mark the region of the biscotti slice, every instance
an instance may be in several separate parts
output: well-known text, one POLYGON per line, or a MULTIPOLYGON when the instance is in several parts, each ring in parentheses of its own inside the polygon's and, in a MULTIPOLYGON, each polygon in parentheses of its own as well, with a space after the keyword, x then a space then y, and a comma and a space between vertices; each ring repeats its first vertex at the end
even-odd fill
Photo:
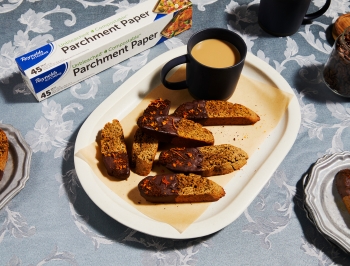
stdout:
POLYGON ((151 115, 155 116, 162 115, 167 115, 169 114, 170 106, 170 101, 166 99, 158 98, 158 99, 151 101, 147 108, 145 109, 143 114, 146 115, 151 115))
POLYGON ((151 172, 153 164, 158 148, 158 140, 144 132, 139 128, 135 132, 132 148, 132 161, 131 165, 133 168, 136 174, 143 176, 147 175, 151 172))
POLYGON ((8 156, 9 144, 8 139, 5 133, 1 128, 0 131, 0 181, 1 181, 4 174, 5 169, 8 158, 8 156))
POLYGON ((194 147, 212 145, 214 144, 214 137, 212 133, 208 129, 204 128, 199 124, 187 119, 171 116, 159 116, 143 115, 138 119, 137 124, 143 131, 152 136, 156 138, 162 142, 167 142, 173 144, 177 146, 186 147, 194 147))
POLYGON ((128 178, 130 174, 130 170, 128 156, 124 138, 123 130, 120 123, 116 118, 111 123, 109 122, 105 125, 101 132, 101 148, 102 158, 107 171, 109 175, 113 176, 119 179, 124 179, 128 178))
MULTIPOLYGON (((132 147, 131 166, 138 175, 146 176, 151 172, 153 164, 156 154, 158 147, 158 140, 144 132, 139 128, 138 128, 135 133, 132 147)), ((146 114, 155 116, 162 115, 168 115, 170 107, 170 101, 166 99, 164 100, 160 98, 151 102, 148 106, 144 111, 144 115, 146 114)))
POLYGON ((261 119, 255 112, 248 108, 240 104, 217 100, 196 100, 191 102, 187 102, 181 105, 175 110, 173 115, 185 118, 199 123, 206 126, 219 125, 250 125, 255 123, 261 119))
POLYGON ((244 150, 229 144, 218 145, 192 148, 173 148, 161 152, 159 158, 159 163, 174 172, 191 173, 195 173, 205 177, 217 175, 221 175, 230 173, 243 167, 247 163, 248 155, 244 150))
POLYGON ((350 213, 350 169, 343 169, 337 173, 335 177, 336 179, 335 181, 337 190, 343 201, 348 212, 350 213))
POLYGON ((139 182, 138 186, 141 196, 145 198, 147 201, 157 203, 182 203, 205 202, 210 202, 218 200, 225 195, 224 189, 219 185, 213 181, 207 178, 204 178, 198 175, 192 174, 187 175, 180 173, 178 174, 168 174, 152 176, 148 176, 139 182))

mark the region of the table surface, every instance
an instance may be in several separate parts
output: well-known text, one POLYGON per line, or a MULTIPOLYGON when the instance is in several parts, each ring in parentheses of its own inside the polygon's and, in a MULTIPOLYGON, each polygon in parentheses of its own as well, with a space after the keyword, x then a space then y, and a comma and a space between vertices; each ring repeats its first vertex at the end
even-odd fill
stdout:
MULTIPOLYGON (((0 265, 7 265, 268 265, 350 265, 350 260, 340 248, 327 241, 324 237, 308 219, 304 210, 302 178, 317 159, 325 155, 350 149, 349 129, 350 113, 350 101, 334 94, 325 85, 322 78, 322 70, 333 45, 329 28, 339 15, 350 11, 350 3, 340 0, 333 0, 329 10, 311 24, 301 26, 298 32, 288 37, 274 37, 263 31, 259 26, 257 19, 259 0, 193 0, 193 28, 170 40, 162 43, 82 82, 39 103, 25 86, 14 59, 23 52, 59 38, 135 5, 139 1, 97 0, 17 0, 0 2, 1 37, 0 42, 0 123, 13 125, 19 131, 32 150, 30 176, 23 190, 0 210, 0 265), (244 38, 249 51, 269 64, 287 80, 298 99, 302 115, 300 129, 295 142, 290 151, 262 190, 245 211, 232 223, 215 234, 199 238, 184 240, 163 239, 138 232, 113 220, 95 205, 84 191, 76 175, 74 164, 74 145, 80 127, 94 109, 122 84, 148 62, 169 50, 186 44, 190 36, 195 32, 205 27, 221 27, 238 33, 244 38)), ((325 1, 312 1, 309 11, 316 11, 325 1)))

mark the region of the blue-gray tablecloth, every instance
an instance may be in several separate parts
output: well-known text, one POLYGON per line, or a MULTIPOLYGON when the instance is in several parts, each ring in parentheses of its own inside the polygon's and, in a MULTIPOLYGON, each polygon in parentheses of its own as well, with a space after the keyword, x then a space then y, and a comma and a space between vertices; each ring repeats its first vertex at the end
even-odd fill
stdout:
MULTIPOLYGON (((325 238, 308 219, 304 210, 302 178, 315 161, 323 155, 350 149, 349 129, 350 123, 350 105, 347 99, 337 96, 328 89, 322 80, 322 70, 331 50, 332 42, 330 27, 339 15, 350 11, 350 3, 343 0, 333 0, 329 10, 311 24, 301 26, 298 32, 288 37, 275 37, 266 33, 260 28, 257 19, 259 0, 193 0, 193 25, 191 29, 168 41, 160 44, 39 103, 24 84, 14 59, 22 53, 59 38, 137 4, 135 0, 11 0, 0 1, 0 123, 12 125, 19 130, 33 152, 29 178, 23 190, 0 210, 0 265, 241 265, 350 265, 350 260, 340 248, 328 242, 325 238), (193 33, 205 27, 221 27, 238 33, 244 38, 249 51, 269 64, 287 80, 299 101, 302 117, 300 128, 295 144, 266 185, 246 210, 234 222, 215 234, 195 239, 177 240, 158 238, 138 232, 113 220, 95 205, 82 188, 76 174, 73 158, 75 141, 81 125, 94 109, 123 83, 148 62, 167 51, 185 44, 193 33)), ((324 1, 313 0, 310 6, 310 12, 318 9, 324 1)))

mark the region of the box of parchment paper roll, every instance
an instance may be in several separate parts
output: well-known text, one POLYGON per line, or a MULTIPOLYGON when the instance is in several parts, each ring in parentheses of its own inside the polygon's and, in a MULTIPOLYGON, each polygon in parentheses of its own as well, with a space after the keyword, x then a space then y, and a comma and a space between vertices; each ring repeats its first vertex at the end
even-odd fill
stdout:
POLYGON ((192 26, 192 3, 188 0, 148 0, 133 7, 69 35, 16 58, 16 61, 25 82, 39 102, 110 67, 123 61, 188 29, 192 26))

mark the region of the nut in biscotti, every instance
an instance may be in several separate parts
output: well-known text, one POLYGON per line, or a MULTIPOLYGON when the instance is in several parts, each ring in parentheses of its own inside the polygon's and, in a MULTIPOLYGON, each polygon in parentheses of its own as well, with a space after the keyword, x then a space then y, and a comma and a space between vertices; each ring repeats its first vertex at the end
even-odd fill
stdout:
POLYGON ((5 170, 6 164, 8 159, 8 155, 9 145, 8 139, 4 131, 0 129, 0 182, 2 178, 5 170))
POLYGON ((158 116, 144 115, 138 118, 137 124, 143 131, 152 136, 158 139, 159 141, 171 143, 177 146, 184 146, 188 147, 214 145, 214 137, 212 133, 201 125, 190 120, 178 117, 170 116, 158 116))
POLYGON ((126 147, 124 139, 123 130, 121 125, 119 121, 115 119, 111 122, 113 123, 108 122, 104 127, 101 132, 101 148, 102 158, 107 171, 109 175, 113 176, 119 179, 125 179, 129 177, 130 173, 129 161, 126 147))
POLYGON ((159 157, 159 163, 163 165, 170 170, 175 172, 190 173, 194 173, 199 174, 205 177, 210 176, 228 174, 243 167, 247 162, 248 156, 246 152, 239 148, 229 144, 218 145, 192 148, 172 148, 166 151, 162 151, 159 157))
POLYGON ((248 108, 240 104, 234 104, 230 102, 226 101, 214 100, 194 100, 194 101, 185 103, 179 106, 174 112, 174 116, 182 117, 199 123, 206 126, 215 125, 250 125, 255 123, 261 119, 255 112, 248 108))
POLYGON ((140 193, 148 202, 163 203, 209 202, 217 201, 226 194, 223 188, 212 180, 193 174, 186 175, 184 174, 165 174, 163 175, 149 176, 143 179, 139 182, 138 187, 140 193))

